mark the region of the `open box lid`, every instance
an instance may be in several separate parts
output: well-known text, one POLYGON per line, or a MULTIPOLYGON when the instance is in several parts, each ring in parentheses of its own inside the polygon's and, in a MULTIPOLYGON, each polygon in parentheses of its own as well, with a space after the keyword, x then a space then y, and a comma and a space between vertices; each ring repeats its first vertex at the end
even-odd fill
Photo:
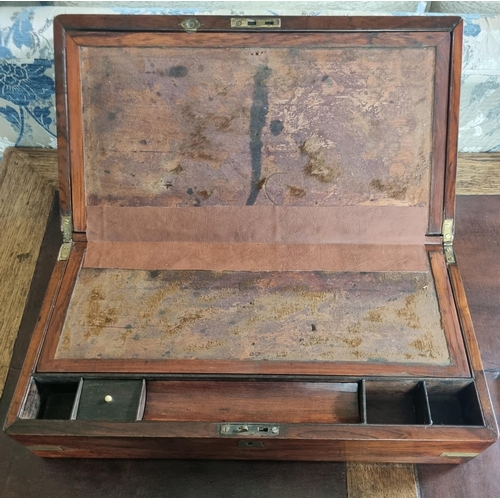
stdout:
POLYGON ((470 376, 469 367, 440 237, 444 220, 453 219, 462 21, 457 18, 283 18, 279 19, 75 16, 55 20, 62 208, 73 220, 73 243, 64 275, 65 289, 58 296, 38 369, 42 371, 119 372, 133 368, 141 373, 198 373, 338 375, 470 376))
POLYGON ((453 219, 454 208, 462 29, 460 17, 337 17, 248 19, 224 17, 60 16, 55 21, 59 165, 62 215, 71 215, 74 234, 83 232, 88 240, 139 241, 309 243, 423 245, 426 235, 441 235, 444 219, 453 219))

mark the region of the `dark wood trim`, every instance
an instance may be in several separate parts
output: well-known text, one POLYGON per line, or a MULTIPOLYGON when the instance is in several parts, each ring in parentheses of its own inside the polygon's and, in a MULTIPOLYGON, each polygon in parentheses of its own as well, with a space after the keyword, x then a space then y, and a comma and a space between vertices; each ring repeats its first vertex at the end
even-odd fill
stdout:
POLYGON ((451 61, 450 74, 448 122, 448 130, 445 189, 444 217, 453 219, 455 212, 455 200, 456 178, 457 163, 460 98, 462 58, 463 28, 463 21, 461 21, 453 31, 452 36, 451 61))
POLYGON ((429 217, 429 225, 428 230, 429 234, 441 234, 442 228, 444 195, 446 160, 447 120, 449 85, 450 51, 451 41, 451 36, 446 33, 446 37, 436 45, 436 62, 434 96, 433 137, 431 178, 430 194, 429 217))
POLYGON ((425 245, 442 245, 442 236, 440 235, 426 235, 425 240, 425 245))
POLYGON ((498 427, 485 376, 479 348, 476 337, 461 275, 457 264, 452 264, 448 268, 450 278, 457 310, 463 333, 469 361, 476 380, 476 385, 483 413, 483 417, 487 428, 498 437, 498 427))
POLYGON ((242 374, 253 375, 257 374, 296 375, 339 375, 360 377, 381 375, 403 377, 453 377, 468 376, 470 372, 464 372, 463 368, 451 364, 447 366, 404 363, 406 364, 362 362, 358 363, 348 362, 332 362, 326 363, 304 362, 264 361, 193 360, 171 360, 129 359, 125 360, 117 359, 55 359, 44 355, 39 364, 37 371, 41 373, 60 373, 67 372, 90 373, 142 373, 149 374, 153 373, 206 374, 242 374))
POLYGON ((78 233, 74 232, 73 235, 73 241, 76 242, 81 242, 86 243, 87 241, 86 233, 78 233))
POLYGON ((57 143, 59 186, 59 198, 60 210, 62 215, 71 215, 71 190, 69 136, 68 135, 69 127, 67 83, 66 60, 66 37, 64 28, 56 18, 54 21, 54 48, 55 70, 56 109, 57 123, 57 143))
POLYGON ((99 437, 94 438, 86 437, 61 436, 56 439, 48 436, 12 436, 26 446, 32 446, 33 453, 43 457, 104 458, 150 458, 163 459, 167 458, 202 459, 280 460, 327 461, 437 463, 459 464, 471 458, 449 458, 440 456, 443 451, 459 451, 479 453, 490 445, 483 442, 462 444, 456 441, 436 441, 424 440, 413 442, 395 440, 383 442, 371 441, 342 440, 333 442, 320 437, 312 440, 267 440, 258 448, 239 447, 239 441, 255 441, 236 439, 219 439, 153 438, 137 437, 133 438, 99 437), (43 446, 55 446, 55 448, 44 451, 43 446))
MULTIPOLYGON (((287 31, 297 32, 320 31, 446 31, 451 31, 461 21, 461 17, 453 16, 314 16, 309 17, 299 16, 279 16, 282 22, 281 28, 266 28, 272 31, 282 32, 287 31)), ((156 32, 185 31, 180 25, 184 20, 195 17, 202 25, 197 32, 237 31, 229 25, 232 17, 241 17, 246 18, 254 16, 138 16, 96 15, 61 15, 56 18, 66 30, 79 31, 133 31, 156 32)), ((263 31, 255 29, 248 28, 240 31, 263 31)), ((270 18, 275 16, 256 16, 258 18, 270 18)))
MULTIPOLYGON (((381 441, 402 440, 454 441, 457 446, 461 443, 468 445, 486 442, 490 445, 495 439, 495 435, 488 429, 484 427, 405 425, 334 424, 281 424, 279 436, 275 438, 262 437, 268 441, 295 439, 299 440, 318 439, 339 440, 348 439, 366 442, 373 439, 381 441)), ((9 435, 22 436, 20 435, 103 437, 109 436, 122 437, 140 437, 163 438, 167 437, 198 438, 218 438, 222 441, 233 439, 229 437, 220 437, 219 422, 166 422, 142 421, 126 423, 101 421, 67 420, 62 421, 29 419, 31 420, 17 420, 7 431, 9 435)))
POLYGON ((448 275, 444 254, 441 252, 429 252, 429 257, 434 278, 439 307, 447 341, 450 357, 454 366, 463 373, 470 375, 470 370, 463 338, 460 326, 451 286, 448 275))
POLYGON ((83 232, 86 228, 85 180, 84 173, 83 117, 81 89, 80 68, 80 48, 66 32, 66 54, 67 76, 67 89, 69 108, 69 121, 68 128, 70 159, 72 198, 73 230, 79 232, 83 232))
POLYGON ((280 47, 307 46, 330 47, 352 45, 361 46, 406 47, 437 46, 447 34, 440 32, 430 32, 400 33, 389 32, 371 33, 336 32, 328 33, 310 33, 296 34, 283 32, 279 33, 259 32, 247 33, 243 32, 221 33, 199 33, 195 35, 186 33, 173 33, 159 32, 155 33, 127 32, 78 32, 68 31, 67 33, 77 45, 88 47, 148 47, 163 46, 186 47, 247 47, 251 46, 266 47, 280 47))
POLYGON ((449 265, 448 269, 456 306, 461 324, 472 369, 476 372, 480 372, 484 370, 473 326, 472 319, 468 305, 464 287, 460 272, 457 264, 449 265))
MULTIPOLYGON (((362 381, 393 384, 397 382, 417 384, 425 379, 429 382, 448 380, 448 377, 417 376, 389 377, 384 374, 366 376, 342 375, 299 375, 287 374, 283 375, 255 374, 249 377, 245 374, 198 374, 140 373, 121 372, 109 375, 98 372, 86 373, 73 372, 51 373, 38 372, 33 374, 35 379, 42 382, 63 379, 77 381, 81 378, 90 379, 100 379, 104 377, 114 380, 128 380, 167 381, 181 381, 185 382, 200 381, 228 381, 244 383, 249 381, 262 382, 299 382, 322 383, 357 383, 362 381)), ((453 381, 463 385, 469 383, 474 380, 470 376, 464 377, 453 377, 453 381)))
POLYGON ((53 358, 55 354, 64 322, 78 274, 82 264, 86 246, 85 243, 75 242, 73 246, 68 260, 63 279, 55 304, 53 313, 50 318, 47 328, 47 333, 40 357, 39 363, 37 369, 46 364, 48 360, 53 358))
POLYGON ((29 346, 17 384, 10 406, 6 421, 5 426, 11 425, 17 418, 27 390, 29 386, 29 381, 32 374, 35 370, 47 332, 47 328, 54 309, 59 290, 62 283, 66 267, 66 261, 58 261, 52 273, 36 325, 29 346))

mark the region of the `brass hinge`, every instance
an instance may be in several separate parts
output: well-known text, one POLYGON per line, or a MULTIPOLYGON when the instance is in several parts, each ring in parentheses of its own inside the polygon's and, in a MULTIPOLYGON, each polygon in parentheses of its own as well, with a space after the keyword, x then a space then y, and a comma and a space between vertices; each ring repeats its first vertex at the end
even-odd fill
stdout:
POLYGON ((454 219, 445 219, 442 226, 443 242, 444 253, 445 259, 447 264, 454 264, 456 261, 454 252, 453 248, 454 232, 454 219))
POLYGON ((58 256, 58 261, 64 261, 68 260, 71 251, 72 243, 73 242, 66 242, 68 243, 63 243, 60 248, 58 256))
POLYGON ((72 241, 72 230, 73 232, 72 220, 71 216, 62 216, 61 219, 61 228, 63 240, 64 243, 68 243, 72 241))
POLYGON ((61 228, 63 243, 60 248, 58 256, 58 261, 63 261, 68 259, 71 250, 72 242, 72 235, 73 229, 71 216, 61 216, 61 228))

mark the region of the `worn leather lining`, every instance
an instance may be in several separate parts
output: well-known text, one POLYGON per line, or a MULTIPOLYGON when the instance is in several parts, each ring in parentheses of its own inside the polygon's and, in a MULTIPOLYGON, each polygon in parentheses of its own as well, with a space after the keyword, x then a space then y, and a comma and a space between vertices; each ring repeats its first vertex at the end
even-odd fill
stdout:
POLYGON ((284 271, 317 270, 340 271, 427 271, 426 255, 424 245, 331 245, 300 244, 288 245, 239 243, 159 242, 90 242, 88 244, 83 267, 149 270, 193 270, 284 271))
POLYGON ((234 243, 322 244, 328 243, 355 244, 411 245, 424 243, 427 209, 423 207, 394 207, 386 206, 372 207, 362 206, 312 207, 254 206, 248 207, 224 206, 172 208, 164 207, 134 207, 88 206, 87 211, 87 235, 89 241, 118 241, 139 242, 143 241, 234 243))
POLYGON ((81 47, 81 63, 86 205, 181 207, 194 206, 340 206, 351 205, 420 206, 429 204, 433 141, 433 101, 436 73, 436 51, 434 46, 395 47, 366 45, 360 46, 355 34, 346 36, 345 45, 332 47, 311 39, 310 34, 279 34, 291 43, 281 47, 260 46, 255 38, 244 40, 252 46, 203 47, 199 40, 192 47, 81 47), (299 38, 302 45, 294 47, 299 38))
POLYGON ((268 270, 390 271, 417 271, 426 269, 424 242, 426 209, 421 207, 199 207, 195 208, 123 207, 88 207, 88 246, 84 267, 143 269, 268 270))

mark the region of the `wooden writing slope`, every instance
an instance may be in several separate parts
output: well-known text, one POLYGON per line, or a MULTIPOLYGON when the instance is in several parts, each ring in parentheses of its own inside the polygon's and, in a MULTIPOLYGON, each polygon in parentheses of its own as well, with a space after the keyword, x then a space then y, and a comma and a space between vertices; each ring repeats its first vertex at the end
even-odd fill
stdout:
POLYGON ((456 17, 284 18, 59 16, 55 21, 59 165, 63 244, 6 424, 6 432, 39 455, 58 457, 167 457, 432 462, 457 463, 475 456, 496 440, 497 430, 453 247, 453 229, 462 25, 456 17))

